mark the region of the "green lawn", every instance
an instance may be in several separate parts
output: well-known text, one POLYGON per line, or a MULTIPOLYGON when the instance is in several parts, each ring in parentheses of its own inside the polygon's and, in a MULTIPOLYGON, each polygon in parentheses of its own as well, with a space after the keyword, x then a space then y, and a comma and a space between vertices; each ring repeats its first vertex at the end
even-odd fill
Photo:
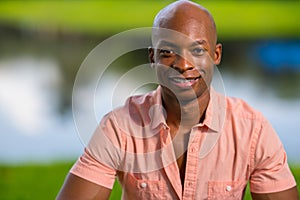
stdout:
POLYGON ((59 164, 43 165, 35 165, 13 166, 0 166, 0 199, 5 200, 19 200, 50 199, 54 199, 62 184, 67 173, 72 165, 72 163, 57 163, 59 164))
MULTIPOLYGON (((0 166, 0 199, 3 200, 45 200, 53 200, 57 194, 64 181, 65 177, 69 170, 72 165, 71 161, 70 163, 60 163, 45 165, 35 165, 13 166, 0 166)), ((300 191, 300 166, 292 165, 291 168, 295 176, 296 180, 298 184, 298 191, 300 191)), ((121 190, 120 186, 116 182, 110 200, 120 199, 121 194, 121 190)), ((244 199, 251 199, 250 196, 249 189, 247 189, 246 198, 244 199)))
MULTIPOLYGON (((11 24, 15 26, 37 30, 69 31, 73 32, 94 33, 98 34, 109 33, 114 33, 133 28, 151 26, 153 18, 158 11, 171 2, 171 0, 161 1, 154 1, 148 0, 140 1, 136 0, 96 1, 45 1, 0 1, 0 24, 11 24)), ((259 38, 282 37, 298 37, 300 33, 299 19, 300 15, 299 9, 300 5, 300 1, 213 1, 203 0, 198 2, 207 8, 214 15, 220 37, 232 39, 241 38, 250 38, 255 39, 259 38)))

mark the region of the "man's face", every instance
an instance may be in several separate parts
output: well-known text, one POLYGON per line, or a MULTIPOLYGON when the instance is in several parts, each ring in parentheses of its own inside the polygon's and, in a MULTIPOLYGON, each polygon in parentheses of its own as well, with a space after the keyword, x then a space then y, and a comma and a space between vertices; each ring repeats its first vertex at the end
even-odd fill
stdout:
POLYGON ((153 52, 153 60, 160 85, 163 87, 163 92, 171 92, 176 95, 177 99, 184 100, 191 100, 199 97, 206 91, 207 91, 211 83, 214 70, 214 66, 220 62, 221 46, 215 45, 215 36, 209 28, 210 24, 205 20, 201 21, 192 18, 188 19, 184 18, 181 21, 179 16, 166 22, 163 28, 154 29, 153 34, 154 47, 153 52))

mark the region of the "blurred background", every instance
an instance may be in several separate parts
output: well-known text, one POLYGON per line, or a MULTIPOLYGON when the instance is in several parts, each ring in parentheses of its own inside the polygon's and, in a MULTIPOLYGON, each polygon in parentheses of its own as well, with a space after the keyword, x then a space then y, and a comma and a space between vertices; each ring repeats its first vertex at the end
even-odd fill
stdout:
MULTIPOLYGON (((83 150, 84 146, 77 135, 72 113, 72 90, 79 67, 91 50, 104 40, 122 31, 142 27, 150 27, 157 12, 172 1, 167 0, 113 1, 67 1, 0 1, 0 199, 54 199, 69 169, 83 150)), ((220 41, 223 45, 223 56, 221 65, 218 67, 222 75, 227 95, 243 98, 251 105, 262 112, 271 122, 285 146, 290 164, 297 180, 300 180, 300 116, 300 11, 300 1, 206 1, 198 1, 211 12, 215 19, 220 41)), ((115 73, 125 72, 131 68, 148 62, 146 49, 142 49, 115 60, 115 73)), ((131 38, 133 43, 144 38, 140 36, 131 38)), ((81 100, 85 102, 84 95, 81 100)))

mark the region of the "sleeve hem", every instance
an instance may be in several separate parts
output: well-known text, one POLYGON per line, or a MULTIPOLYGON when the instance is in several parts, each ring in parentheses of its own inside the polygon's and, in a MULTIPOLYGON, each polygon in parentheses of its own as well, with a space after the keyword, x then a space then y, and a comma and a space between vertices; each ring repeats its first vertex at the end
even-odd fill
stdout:
POLYGON ((250 191, 253 193, 260 193, 258 194, 265 193, 269 193, 280 192, 291 188, 296 186, 296 183, 294 179, 286 179, 286 180, 278 182, 268 182, 253 184, 252 182, 250 185, 250 191))
POLYGON ((102 175, 102 177, 98 175, 96 179, 95 176, 90 176, 87 174, 82 173, 81 170, 77 170, 73 168, 70 171, 70 173, 86 180, 98 185, 102 186, 106 188, 110 189, 114 188, 113 187, 115 179, 114 181, 109 181, 103 182, 105 181, 101 181, 99 180, 104 180, 108 178, 104 176, 106 175, 102 175))

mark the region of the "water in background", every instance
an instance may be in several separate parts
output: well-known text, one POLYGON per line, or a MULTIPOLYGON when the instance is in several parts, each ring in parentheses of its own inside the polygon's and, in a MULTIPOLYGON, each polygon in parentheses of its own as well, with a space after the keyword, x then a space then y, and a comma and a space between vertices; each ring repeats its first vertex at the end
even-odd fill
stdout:
MULTIPOLYGON (((97 38, 74 37, 60 38, 47 36, 47 40, 42 35, 40 38, 7 36, 1 39, 0 72, 0 163, 48 162, 75 159, 80 155, 84 147, 77 134, 72 114, 71 99, 72 89, 76 74, 85 57, 103 39, 97 38)), ((219 67, 223 78, 227 95, 243 98, 251 105, 262 112, 271 122, 278 133, 286 149, 290 161, 300 163, 300 148, 297 142, 300 138, 299 134, 300 126, 300 94, 299 90, 300 68, 299 56, 295 53, 294 57, 287 53, 281 57, 290 57, 286 60, 275 57, 278 46, 270 47, 278 41, 259 42, 255 43, 245 42, 228 41, 224 42, 224 54, 222 63, 219 67), (269 56, 268 51, 274 52, 269 56)), ((127 64, 122 65, 124 69, 137 65, 131 61, 137 59, 141 63, 147 62, 146 51, 136 52, 138 56, 132 55, 116 63, 119 65, 127 60, 127 64)), ((287 46, 295 43, 280 43, 280 49, 286 48, 284 52, 299 48, 297 45, 289 48, 287 46)), ((86 102, 84 91, 90 90, 88 82, 82 86, 82 103, 86 102)), ((100 116, 110 109, 104 105, 103 110, 99 110, 100 116)), ((107 84, 114 84, 112 77, 112 82, 107 84)), ((119 99, 121 104, 123 99, 119 99)))

